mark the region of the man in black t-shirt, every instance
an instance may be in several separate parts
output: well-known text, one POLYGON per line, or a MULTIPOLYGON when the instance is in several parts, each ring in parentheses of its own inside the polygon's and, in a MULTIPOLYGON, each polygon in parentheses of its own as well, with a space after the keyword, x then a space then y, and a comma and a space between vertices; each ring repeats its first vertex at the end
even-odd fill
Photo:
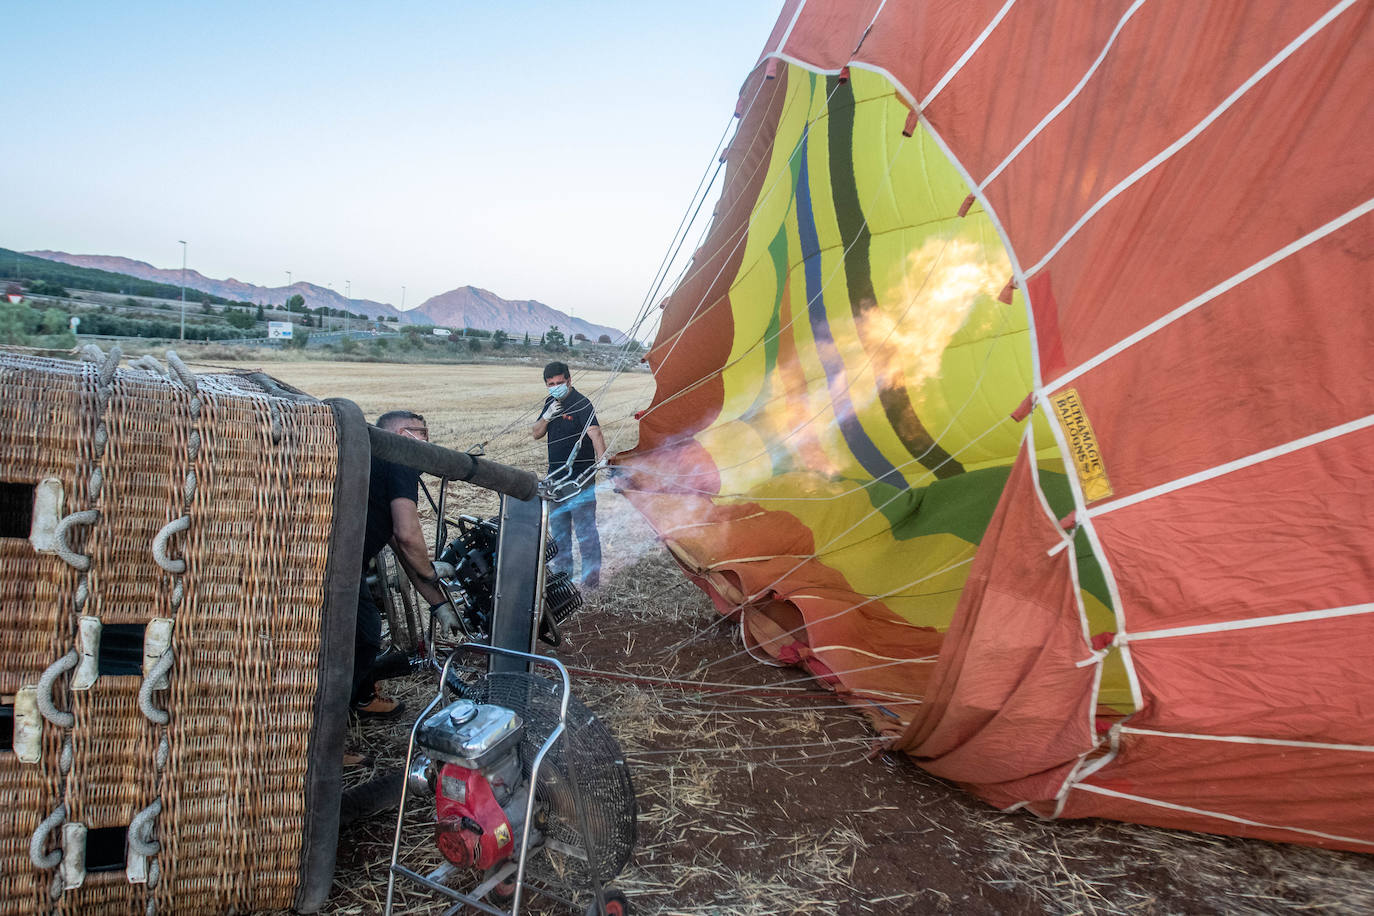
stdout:
MULTIPOLYGON (((417 504, 420 472, 373 456, 371 463, 363 563, 364 579, 360 582, 356 628, 352 707, 360 716, 393 717, 404 711, 404 703, 375 694, 376 661, 381 642, 381 616, 366 582, 366 570, 369 562, 389 543, 414 587, 431 603, 432 614, 449 599, 440 587, 420 522, 417 504)), ((410 438, 428 441, 427 425, 421 415, 406 410, 397 410, 383 414, 376 423, 379 428, 410 438)))
MULTIPOLYGON (((548 392, 539 418, 531 428, 535 440, 548 436, 549 473, 563 479, 579 478, 605 457, 606 444, 593 407, 589 400, 570 386, 568 365, 555 360, 546 366, 543 373, 548 392)), ((600 582, 601 550, 596 524, 595 480, 592 476, 578 494, 552 508, 549 519, 550 532, 559 549, 551 564, 554 571, 573 572, 572 542, 575 528, 581 561, 581 587, 595 589, 600 582)))

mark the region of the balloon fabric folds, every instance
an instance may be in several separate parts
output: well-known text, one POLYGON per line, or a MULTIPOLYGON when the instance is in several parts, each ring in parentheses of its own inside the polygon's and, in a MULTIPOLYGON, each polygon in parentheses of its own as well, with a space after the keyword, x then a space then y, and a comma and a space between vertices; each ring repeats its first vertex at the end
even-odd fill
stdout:
POLYGON ((1093 3, 789 0, 741 94, 724 187, 707 236, 669 299, 649 358, 657 389, 617 483, 723 614, 736 616, 751 652, 804 668, 865 712, 894 748, 1001 808, 1028 806, 1042 816, 1094 816, 1370 852, 1374 839, 1374 312, 1367 300, 1373 281, 1374 2, 1257 2, 1239 6, 1144 0, 1093 3))

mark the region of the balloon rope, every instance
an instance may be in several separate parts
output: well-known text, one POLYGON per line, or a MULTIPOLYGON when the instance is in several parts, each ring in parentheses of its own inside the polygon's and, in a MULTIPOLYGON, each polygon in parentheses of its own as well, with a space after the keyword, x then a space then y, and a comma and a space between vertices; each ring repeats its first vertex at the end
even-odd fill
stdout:
MULTIPOLYGON (((919 286, 881 341, 880 345, 887 343, 905 318, 916 305, 939 264, 947 251, 952 240, 947 238, 919 286)), ((682 389, 656 406, 652 409, 662 406, 670 401, 679 394, 684 393, 694 387, 722 373, 731 366, 737 363, 759 346, 767 343, 786 330, 796 321, 795 317, 779 329, 776 335, 770 336, 762 339, 748 349, 737 359, 730 363, 723 366, 713 374, 697 381, 687 388, 682 389)), ((800 432, 818 419, 829 410, 833 410, 833 402, 827 400, 818 411, 788 432, 777 444, 785 441, 800 432)), ((865 348, 866 359, 860 366, 852 370, 851 374, 860 375, 871 365, 875 355, 873 351, 880 347, 865 348)), ((728 470, 745 465, 769 453, 766 447, 765 450, 735 464, 717 468, 717 470, 728 470)), ((677 447, 677 442, 669 442, 662 445, 640 451, 638 455, 649 455, 661 450, 670 450, 677 447)), ((759 406, 766 406, 792 396, 792 391, 783 390, 759 406)), ((838 270, 838 266, 826 280, 821 291, 817 292, 817 297, 823 294, 825 288, 838 270)), ((804 379, 809 390, 811 382, 822 380, 826 377, 822 374, 811 378, 804 379)), ((924 458, 930 451, 939 437, 934 437, 931 445, 919 458, 924 458)), ((693 474, 669 475, 690 478, 698 475, 693 474)), ((975 392, 984 375, 980 375, 974 386, 975 392)), ((1002 327, 1005 327, 1006 316, 1004 312, 1002 327)), ((987 362, 985 357, 984 367, 986 373, 987 362)), ((965 403, 964 407, 971 401, 971 397, 965 403)), ((949 421, 953 423, 957 416, 949 421)), ((844 254, 848 254, 848 247, 844 254)), ((1000 341, 1000 336, 995 339, 1000 341)))
MULTIPOLYGON (((725 165, 726 157, 721 154, 725 139, 736 116, 732 114, 712 154, 714 165, 707 166, 671 240, 665 254, 636 315, 611 375, 596 393, 597 399, 607 392, 618 376, 637 361, 630 359, 630 348, 637 345, 640 330, 651 314, 673 263, 677 261, 691 228, 696 222, 712 188, 725 165)), ((765 81, 759 78, 753 93, 738 114, 739 125, 743 125, 761 94, 765 81)), ((761 137, 761 132, 755 132, 750 142, 750 146, 741 157, 746 160, 761 137)), ((674 286, 681 284, 691 267, 690 261, 685 264, 674 282, 674 286)), ((707 223, 698 242, 705 238, 711 224, 707 223)), ((762 166, 761 156, 749 178, 762 166)))
MULTIPOLYGON (((777 339, 795 323, 826 291, 833 280, 840 274, 845 258, 862 237, 862 233, 868 226, 867 214, 882 192, 888 188, 898 159, 907 148, 907 144, 901 143, 896 145, 894 153, 888 163, 882 180, 865 207, 861 208, 865 215, 859 230, 844 248, 841 255, 814 295, 807 300, 805 308, 796 310, 791 318, 772 333, 763 335, 733 359, 674 392, 645 411, 644 417, 697 389, 747 358, 758 349, 777 339)), ((685 324, 668 338, 673 342, 668 351, 659 360, 660 367, 665 364, 682 338, 683 334, 699 320, 705 317, 700 311, 705 302, 705 297, 718 279, 718 274, 685 324)), ((747 229, 751 228, 753 216, 751 214, 751 224, 742 229, 740 237, 735 244, 735 249, 742 243, 747 235, 747 229)), ((933 265, 916 293, 922 291, 934 270, 933 265)), ((733 248, 729 256, 722 261, 721 272, 734 254, 733 248)), ((947 238, 941 252, 941 257, 951 240, 947 238)), ((914 306, 915 296, 907 308, 914 306)), ((655 346, 661 346, 664 341, 658 341, 655 346)), ((888 336, 895 331, 896 323, 888 336)), ((757 214, 759 207, 753 212, 757 214)))
MULTIPOLYGON (((831 552, 842 539, 905 494, 901 491, 897 491, 885 501, 877 505, 847 528, 840 532, 820 546, 811 554, 802 558, 792 567, 761 588, 754 590, 753 597, 765 594, 811 560, 820 558, 831 552)), ((668 656, 701 639, 717 624, 714 622, 696 633, 668 648, 663 655, 668 656)), ((970 448, 996 428, 995 426, 986 430, 968 443, 958 452, 953 453, 948 460, 952 460, 964 450, 970 448)), ((749 600, 747 597, 745 602, 738 603, 730 611, 723 614, 720 619, 727 619, 745 608, 749 600)), ((866 601, 840 612, 844 613, 864 605, 866 601)), ((939 575, 955 567, 948 567, 932 575, 939 575)), ((902 587, 905 588, 925 580, 919 579, 902 587)), ((805 627, 803 626, 782 635, 789 635, 805 627)), ((875 597, 888 597, 888 594, 875 597)))
MULTIPOLYGON (((700 318, 705 316, 699 314, 710 290, 720 278, 733 255, 748 236, 748 232, 758 211, 760 205, 756 205, 745 225, 738 230, 738 236, 727 257, 722 262, 711 282, 706 288, 701 300, 696 305, 684 326, 668 338, 673 342, 669 346, 668 350, 660 360, 660 366, 671 357, 681 339, 684 332, 700 318)), ((810 128, 814 120, 808 119, 788 159, 790 163, 795 157, 809 135, 810 128)), ((771 197, 772 193, 781 183, 783 172, 779 172, 763 197, 764 203, 771 197)), ((602 391, 606 390, 618 375, 624 371, 625 365, 623 360, 613 372, 612 376, 602 387, 602 391)), ((555 476, 559 473, 566 474, 570 473, 573 459, 576 454, 576 446, 561 470, 549 476, 555 476)), ((654 287, 641 309, 641 315, 646 316, 658 288, 654 287)), ((763 167, 764 161, 760 156, 754 167, 755 171, 751 173, 748 180, 752 180, 753 175, 758 169, 763 167)), ((731 203, 731 210, 727 211, 727 217, 732 212, 734 207, 738 206, 745 201, 742 197, 731 203)), ((827 110, 830 99, 838 88, 838 83, 826 98, 826 108, 827 110)), ((677 282, 681 284, 689 278, 696 277, 694 272, 680 278, 677 282)), ((643 318, 639 318, 633 327, 634 334, 638 335, 638 327, 643 318)), ((612 443, 608 443, 608 451, 614 451, 612 444, 618 444, 619 440, 617 437, 612 443)), ((756 142, 762 133, 756 132, 751 142, 751 152, 752 150, 752 143, 756 142)), ((697 205, 697 213, 705 200, 705 195, 697 205)), ((588 424, 586 424, 581 435, 585 435, 588 424)), ((658 341, 655 345, 661 345, 664 341, 658 341)), ((760 81, 760 89, 764 83, 760 81)), ((682 239, 686 237, 684 232, 682 239)), ((705 263, 702 268, 697 270, 704 269, 705 263)), ((741 126, 744 120, 741 119, 741 126)))
MULTIPOLYGON (((817 712, 854 712, 861 707, 868 707, 880 711, 887 706, 922 705, 922 700, 890 701, 864 698, 863 702, 837 703, 833 702, 822 705, 812 705, 792 703, 785 705, 745 705, 721 703, 714 700, 671 695, 656 696, 657 701, 666 707, 673 706, 672 715, 706 717, 731 714, 750 715, 768 715, 778 713, 817 712), (685 708, 689 705, 709 707, 696 709, 685 708)), ((900 721, 900 717, 889 712, 887 717, 900 721)), ((834 694, 827 696, 833 701, 834 694)), ((851 698, 858 695, 845 695, 851 698)), ((749 698, 739 697, 743 701, 749 698)))
MULTIPOLYGON (((711 764, 711 773, 740 770, 753 771, 772 767, 786 772, 804 769, 831 769, 868 763, 873 756, 871 751, 856 756, 851 759, 839 762, 832 761, 816 763, 805 762, 838 755, 841 751, 826 753, 783 758, 755 763, 731 764, 711 764)), ((673 770, 682 769, 684 764, 666 763, 655 763, 643 760, 636 765, 642 768, 655 768, 673 770)))
MULTIPOLYGON (((740 237, 732 247, 729 256, 722 260, 722 265, 713 279, 707 286, 702 301, 698 302, 687 322, 683 328, 671 335, 669 339, 680 338, 681 334, 694 322, 701 306, 705 304, 705 296, 715 285, 729 260, 747 235, 759 211, 771 196, 774 190, 782 180, 784 170, 780 170, 778 175, 758 203, 754 204, 749 219, 741 230, 740 237)), ((788 158, 788 164, 795 158, 802 145, 808 138, 812 126, 820 118, 819 114, 815 119, 808 118, 794 147, 788 158)), ((841 83, 837 80, 827 95, 821 112, 828 113, 830 101, 838 90, 841 83)), ((850 57, 858 53, 869 33, 867 28, 851 52, 850 57)), ((673 345, 659 363, 666 362, 676 344, 675 339, 673 345)), ((740 203, 744 203, 745 199, 741 196, 732 204, 732 208, 740 203)), ((756 168, 762 165, 763 158, 761 156, 756 168)), ((761 90, 764 83, 761 79, 759 85, 761 90)), ((659 346, 667 341, 658 341, 659 346)), ((786 171, 790 176, 790 168, 786 171)), ((754 173, 750 174, 751 181, 754 173)), ((727 211, 727 215, 733 211, 727 211)))
MULTIPOLYGON (((673 237, 670 241, 662 261, 636 315, 629 338, 634 338, 642 321, 650 314, 672 264, 677 258, 691 228, 695 223, 700 210, 724 164, 721 152, 731 124, 736 121, 742 126, 746 121, 762 91, 765 81, 759 79, 754 91, 737 116, 732 113, 711 157, 715 164, 708 164, 673 237), (705 183, 709 174, 711 182, 705 183), (688 213, 692 214, 691 219, 686 218, 688 213)), ((759 137, 756 133, 747 152, 751 152, 759 137)))
MULTIPOLYGON (((729 222, 737 208, 749 202, 742 196, 733 200, 724 214, 713 214, 713 219, 705 228, 697 246, 708 237, 709 230, 716 225, 729 222)), ((675 290, 688 281, 696 278, 706 267, 705 262, 699 267, 693 267, 694 260, 689 260, 684 266, 673 286, 675 290)), ((748 220, 737 230, 738 236, 726 259, 732 256, 746 237, 759 205, 755 204, 748 220)), ((767 163, 767 158, 759 155, 748 175, 736 181, 741 181, 747 186, 767 163)), ((805 125, 788 158, 789 163, 794 159, 808 135, 812 120, 808 120, 805 125)), ((756 131, 750 141, 750 145, 743 153, 738 155, 737 160, 746 161, 754 151, 755 145, 759 143, 763 135, 761 131, 756 131)), ((658 297, 656 288, 653 295, 647 297, 641 315, 645 318, 654 313, 653 303, 658 297)), ((763 193, 762 202, 766 202, 782 181, 784 175, 780 172, 773 182, 763 193)), ((761 93, 766 81, 760 80, 754 96, 750 102, 750 108, 761 93)), ((720 277, 722 267, 707 287, 708 291, 720 277)), ((704 303, 704 299, 694 308, 693 317, 704 303)), ((740 118, 741 128, 745 122, 745 115, 740 118)), ((831 96, 827 96, 827 105, 834 91, 832 89, 831 96)), ((665 341, 659 341, 660 346, 665 341)))
MULTIPOLYGON (((731 249, 730 253, 722 263, 711 283, 707 288, 707 292, 714 285, 721 275, 729 261, 729 259, 739 247, 747 237, 749 229, 757 213, 758 205, 751 214, 748 222, 738 230, 738 237, 731 249)), ((672 342, 667 352, 660 362, 660 365, 671 356, 681 338, 681 334, 694 324, 698 319, 701 308, 705 303, 705 296, 704 294, 702 300, 698 302, 686 324, 669 338, 672 342)), ((798 152, 801 148, 802 144, 809 134, 810 129, 815 119, 808 119, 788 159, 789 162, 794 159, 798 152)), ((614 381, 625 369, 626 362, 622 359, 615 370, 613 370, 611 378, 606 381, 601 387, 601 391, 598 395, 608 389, 614 381)), ((490 438, 497 438, 511 431, 516 426, 522 422, 522 418, 517 417, 490 438)), ((653 287, 641 308, 641 315, 647 315, 650 309, 658 287, 653 287)), ((779 185, 783 176, 781 170, 763 196, 763 202, 766 202, 773 192, 779 185)), ((638 317, 636 322, 627 338, 627 342, 622 349, 627 350, 637 335, 639 323, 644 319, 638 317)), ((750 109, 762 91, 763 81, 759 81, 759 88, 751 99, 748 106, 750 109)), ((828 110, 828 106, 830 101, 838 87, 838 82, 827 96, 824 110, 828 110)), ((755 165, 755 171, 759 168, 763 167, 763 157, 759 157, 759 161, 755 165)), ((889 164, 888 172, 889 176, 896 159, 895 154, 892 161, 889 164)), ((751 142, 757 142, 761 134, 756 132, 751 142)), ((732 204, 732 208, 743 202, 743 198, 740 198, 732 204)), ((584 426, 583 432, 579 435, 579 442, 582 435, 586 435, 585 434, 589 424, 584 426)), ((698 212, 702 203, 698 201, 695 205, 698 212)), ((571 453, 570 458, 576 455, 576 446, 571 453)), ((905 145, 898 145, 898 155, 904 146, 905 145)), ((675 240, 680 248, 680 242, 675 236, 675 240)), ((722 367, 716 374, 729 367, 722 367)), ((679 280, 679 283, 687 281, 685 278, 679 280)), ((608 442, 608 450, 612 450, 610 444, 608 442)), ((688 209, 691 210, 693 205, 690 203, 688 209)), ((857 240, 857 234, 855 242, 851 242, 851 247, 857 240)), ((695 277, 694 273, 689 275, 689 277, 695 277)), ((670 242, 670 250, 674 244, 670 242)), ((831 278, 836 274, 832 271, 831 278)), ((751 180, 754 173, 751 173, 750 178, 751 180)), ((570 464, 566 464, 565 467, 570 467, 570 464)), ((740 123, 743 124, 743 116, 740 123)), ((704 202, 704 195, 701 202, 704 202)), ((708 167, 708 173, 711 167, 708 167)))
MULTIPOLYGON (((707 297, 725 271, 735 253, 748 237, 749 231, 761 210, 781 184, 785 175, 791 176, 791 168, 780 168, 771 183, 753 207, 747 220, 724 240, 737 236, 727 255, 721 258, 719 267, 709 283, 705 285, 701 299, 696 304, 683 326, 663 340, 656 341, 655 346, 660 347, 668 343, 668 349, 658 360, 660 366, 664 365, 672 356, 686 331, 693 326, 702 314, 702 307, 706 305, 707 297)), ((786 161, 789 165, 796 157, 809 137, 811 128, 818 118, 807 119, 786 161)), ((826 97, 822 112, 828 112, 829 104, 839 86, 838 81, 826 97)), ((707 259, 703 265, 683 280, 693 279, 712 259, 707 259)), ((732 208, 745 202, 742 195, 732 204, 732 208)), ((763 157, 760 157, 755 169, 763 167, 763 157)), ((727 220, 716 220, 718 224, 727 220)), ((713 373, 708 379, 719 373, 713 373)), ((898 147, 899 151, 904 144, 898 147)))
MULTIPOLYGON (((863 600, 834 613, 802 624, 771 637, 770 642, 802 631, 813 625, 834 620, 874 603, 900 594, 906 589, 972 563, 974 558, 969 557, 906 583, 890 591, 867 597, 863 600)), ((711 662, 700 665, 691 671, 688 676, 696 676, 727 661, 746 655, 746 651, 742 650, 711 662)), ((771 583, 776 584, 788 574, 771 583)), ((742 603, 736 609, 744 609, 742 603)))
MULTIPOLYGON (((670 241, 662 262, 620 349, 619 357, 609 377, 593 395, 593 403, 606 393, 615 381, 628 367, 637 363, 639 358, 630 359, 630 348, 636 346, 640 327, 652 311, 652 306, 666 276, 666 267, 676 259, 691 227, 695 223, 710 190, 724 163, 720 158, 720 149, 735 117, 732 113, 712 155, 713 164, 708 165, 699 181, 697 189, 684 212, 679 228, 670 241)), ((742 125, 760 94, 764 83, 760 79, 754 93, 744 107, 739 119, 742 125)), ((525 419, 517 416, 488 439, 498 438, 510 432, 525 419)), ((751 142, 749 153, 761 134, 756 132, 751 142)), ((589 423, 578 437, 585 435, 589 423)), ((571 454, 576 455, 576 445, 571 454)), ((680 274, 677 282, 683 282, 680 274)))
MULTIPOLYGON (((939 434, 932 437, 932 445, 912 461, 907 461, 897 467, 899 471, 925 459, 933 448, 948 432, 971 404, 988 372, 993 354, 1001 344, 1011 311, 1002 309, 1000 323, 991 336, 993 340, 993 344, 984 356, 980 370, 964 401, 950 417, 939 434)), ((874 480, 827 497, 794 497, 800 500, 824 500, 840 498, 867 488, 882 481, 874 480)), ((827 405, 787 433, 781 441, 785 441, 795 435, 815 421, 829 409, 827 405)), ((644 469, 642 472, 663 478, 692 478, 698 476, 694 474, 673 474, 669 472, 644 469)), ((742 466, 767 455, 768 451, 763 451, 749 458, 731 465, 718 468, 718 470, 728 470, 742 466)), ((675 442, 666 444, 642 451, 640 455, 650 454, 658 451, 677 447, 675 442)), ((980 440, 1006 422, 1000 419, 996 425, 987 428, 975 438, 975 442, 980 440)), ((731 494, 707 493, 707 495, 725 497, 751 498, 749 494, 737 493, 731 494)), ((763 407, 789 396, 787 392, 783 392, 765 401, 763 407)), ((871 353, 868 359, 856 372, 861 372, 867 369, 873 358, 871 353)), ((903 312, 901 318, 905 316, 915 302, 915 296, 903 312)), ((540 446, 533 446, 528 449, 517 450, 517 454, 525 454, 540 446)), ((900 321, 900 319, 882 342, 886 343, 900 321)), ((614 424, 630 418, 626 416, 610 421, 614 424)), ((772 499, 786 501, 786 498, 772 498, 758 497, 759 500, 772 499)), ((928 470, 932 473, 947 462, 943 460, 936 468, 928 470)), ((817 379, 805 379, 808 384, 817 379)), ((608 442, 608 452, 612 450, 608 442)))
MULTIPOLYGON (((723 163, 718 158, 735 118, 733 114, 727 121, 714 150, 683 213, 678 227, 666 248, 663 258, 640 308, 622 345, 616 371, 611 380, 627 365, 626 357, 630 348, 636 341, 637 329, 649 312, 649 307, 662 283, 667 269, 679 252, 686 233, 694 223, 723 163)), ((523 421, 517 417, 489 438, 498 438, 509 432, 523 421)), ((745 108, 746 113, 758 95, 757 90, 745 108)), ((609 381, 602 386, 603 390, 610 385, 609 381)))
POLYGON ((730 682, 715 682, 687 680, 678 678, 613 673, 568 665, 567 670, 571 673, 619 682, 635 683, 640 685, 669 687, 676 690, 698 692, 715 696, 734 695, 742 691, 751 696, 774 698, 786 696, 801 698, 817 698, 834 699, 833 691, 820 692, 803 690, 799 688, 781 690, 777 688, 796 682, 810 680, 806 678, 765 685, 742 685, 730 682))
MULTIPOLYGON (((673 490, 693 492, 713 499, 739 499, 757 503, 827 501, 844 498, 867 490, 882 480, 873 479, 825 496, 797 496, 775 497, 762 496, 747 492, 729 492, 713 491, 678 483, 671 483, 673 490)), ((970 441, 933 467, 925 469, 927 473, 913 482, 913 486, 922 484, 948 463, 958 458, 989 435, 1013 421, 1005 416, 975 435, 970 441)), ((933 444, 941 439, 972 402, 980 387, 997 344, 988 349, 978 378, 970 389, 969 395, 955 412, 939 435, 932 437, 933 444)), ((666 480, 693 479, 700 474, 680 474, 649 468, 636 467, 635 473, 666 480)), ((840 534, 840 538, 905 494, 900 490, 861 517, 855 525, 840 534)), ((896 466, 894 470, 904 474, 908 468, 919 464, 931 453, 929 449, 896 466)), ((795 434, 824 413, 824 409, 784 436, 783 441, 795 434)), ((811 558, 819 556, 839 538, 835 538, 823 545, 811 558)), ((727 470, 750 463, 746 461, 717 469, 727 470)), ((768 452, 760 452, 752 460, 765 457, 768 452)))
MULTIPOLYGON (((905 495, 903 491, 896 491, 893 495, 876 505, 847 528, 819 546, 813 553, 801 557, 795 565, 761 588, 754 590, 753 598, 766 593, 811 560, 823 557, 834 550, 843 538, 880 513, 889 505, 905 495)), ((948 460, 953 460, 966 450, 972 447, 998 427, 993 425, 971 440, 961 449, 951 454, 948 460)), ((705 634, 704 629, 685 642, 673 646, 667 651, 672 652, 705 634)), ((733 494, 757 502, 773 501, 773 498, 751 497, 747 494, 733 494)), ((723 616, 727 617, 742 610, 748 601, 737 605, 723 616)), ((914 459, 898 467, 899 471, 918 459, 914 459)), ((698 489, 696 492, 709 496, 718 496, 698 489)), ((855 492, 864 489, 865 485, 850 491, 855 492)), ((787 501, 787 498, 778 497, 777 501, 787 501)), ((814 499, 798 497, 794 499, 814 499)), ((694 489, 683 487, 679 489, 694 489)))
POLYGON ((856 737, 854 738, 834 738, 808 742, 765 745, 743 745, 719 747, 712 746, 646 750, 642 751, 626 751, 624 756, 636 758, 642 757, 692 753, 719 754, 729 753, 734 754, 745 751, 788 750, 822 748, 831 748, 840 744, 860 744, 871 747, 873 737, 856 737))

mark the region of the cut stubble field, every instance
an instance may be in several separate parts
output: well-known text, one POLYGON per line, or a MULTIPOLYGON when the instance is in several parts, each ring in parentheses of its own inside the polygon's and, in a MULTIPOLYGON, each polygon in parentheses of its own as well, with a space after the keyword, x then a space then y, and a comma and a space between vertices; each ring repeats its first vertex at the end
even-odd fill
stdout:
MULTIPOLYGON (((546 393, 542 380, 542 364, 512 365, 507 363, 439 365, 327 362, 272 362, 264 371, 319 398, 344 397, 356 402, 370 422, 389 409, 410 409, 425 415, 433 442, 463 451, 481 442, 494 460, 540 472, 547 464, 544 444, 531 439, 530 432, 546 393)), ((634 446, 636 431, 633 413, 647 406, 654 387, 652 377, 644 372, 573 371, 575 387, 593 400, 610 449, 616 452, 634 446)))
MULTIPOLYGON (((636 913, 733 916, 809 913, 1348 914, 1374 912, 1374 857, 1101 821, 1044 822, 1024 813, 1001 813, 898 756, 872 753, 871 733, 860 715, 834 700, 775 696, 798 685, 799 670, 764 667, 740 652, 735 631, 685 579, 642 518, 604 484, 598 506, 608 566, 602 585, 568 623, 558 657, 575 668, 574 691, 613 729, 632 767, 639 805, 639 842, 635 858, 619 880, 636 913), (677 684, 705 666, 706 680, 740 687, 725 696, 677 684)), ((266 372, 317 397, 344 397, 356 402, 370 420, 387 409, 410 408, 427 417, 433 442, 463 450, 482 442, 489 458, 542 473, 545 447, 528 434, 544 395, 539 365, 431 365, 273 361, 266 372)), ((352 823, 340 838, 339 863, 328 913, 368 914, 382 911, 395 814, 385 812, 352 823)), ((654 383, 646 373, 574 372, 574 385, 594 400, 613 452, 634 445, 634 412, 648 406, 654 383)), ((409 723, 353 725, 350 742, 375 756, 375 769, 349 770, 345 780, 353 785, 403 761, 409 723)), ((404 843, 412 865, 438 865, 427 808, 412 808, 404 843)), ((497 504, 492 494, 455 484, 449 492, 464 513, 491 514, 497 504)), ((389 683, 417 711, 433 693, 433 678, 422 674, 389 683)), ((401 899, 402 912, 441 913, 443 904, 410 890, 401 899)))

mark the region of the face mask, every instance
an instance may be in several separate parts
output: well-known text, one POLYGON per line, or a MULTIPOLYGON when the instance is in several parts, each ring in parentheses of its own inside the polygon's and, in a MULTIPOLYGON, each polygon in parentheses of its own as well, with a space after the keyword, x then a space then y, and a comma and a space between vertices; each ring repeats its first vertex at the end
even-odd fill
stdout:
POLYGON ((562 399, 568 395, 569 387, 566 383, 547 387, 550 395, 556 399, 562 399))

